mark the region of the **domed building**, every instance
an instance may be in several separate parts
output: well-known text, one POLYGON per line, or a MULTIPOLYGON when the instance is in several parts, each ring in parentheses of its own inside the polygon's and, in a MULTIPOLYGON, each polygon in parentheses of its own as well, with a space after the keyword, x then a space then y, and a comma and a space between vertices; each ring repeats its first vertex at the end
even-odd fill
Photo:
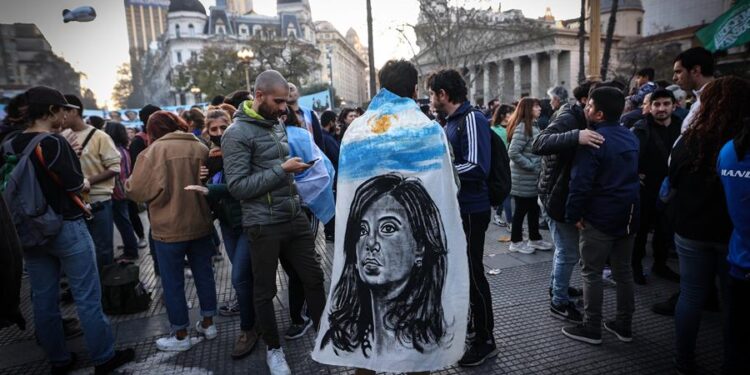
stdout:
MULTIPOLYGON (((254 37, 265 39, 284 38, 292 38, 315 45, 316 37, 308 0, 277 0, 277 16, 260 15, 247 7, 252 7, 252 1, 246 1, 241 4, 236 1, 229 0, 217 0, 215 5, 207 11, 199 0, 172 0, 168 6, 166 29, 162 35, 155 43, 151 43, 149 50, 149 59, 159 70, 156 75, 159 82, 171 82, 175 68, 193 58, 198 58, 205 46, 213 44, 232 45, 239 50, 244 42, 254 37)), ((192 105, 203 100, 198 93, 193 93, 187 88, 177 88, 162 84, 157 85, 148 83, 144 95, 152 101, 159 101, 161 105, 192 105), (161 103, 167 98, 167 103, 161 103)), ((311 80, 320 75, 314 72, 311 80)))

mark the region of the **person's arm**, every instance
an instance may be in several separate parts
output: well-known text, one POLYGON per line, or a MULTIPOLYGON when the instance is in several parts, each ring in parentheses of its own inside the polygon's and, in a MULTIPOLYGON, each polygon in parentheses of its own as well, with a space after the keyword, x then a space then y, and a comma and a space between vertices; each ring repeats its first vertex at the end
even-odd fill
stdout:
POLYGON ((577 151, 572 165, 569 195, 566 205, 566 221, 574 223, 578 223, 584 217, 584 208, 589 194, 592 189, 594 178, 596 176, 599 165, 598 155, 598 151, 592 147, 582 146, 577 151))
POLYGON ((102 134, 97 134, 98 140, 97 144, 99 157, 105 170, 97 175, 88 178, 90 185, 94 185, 100 182, 110 179, 119 174, 120 168, 121 156, 113 141, 109 136, 102 132, 102 134))
POLYGON ((579 134, 578 121, 569 106, 558 110, 559 114, 552 119, 549 125, 539 133, 532 146, 532 152, 538 155, 550 155, 573 150, 579 145, 579 134))
POLYGON ((47 167, 59 180, 63 189, 68 192, 77 192, 83 189, 84 183, 84 178, 77 154, 70 144, 60 136, 56 135, 44 139, 41 144, 43 156, 47 167))
POLYGON ((128 198, 136 202, 149 202, 156 198, 163 190, 164 173, 162 171, 163 165, 155 165, 148 158, 148 153, 141 153, 131 175, 125 183, 125 188, 128 198))
POLYGON ((273 190, 275 186, 285 181, 288 177, 281 164, 276 165, 271 168, 262 170, 251 174, 251 165, 253 154, 252 140, 240 137, 240 135, 232 131, 230 126, 230 130, 225 133, 222 139, 222 149, 224 156, 224 171, 229 191, 233 197, 239 200, 256 198, 273 190))
POLYGON ((483 181, 488 178, 490 166, 490 149, 489 126, 487 120, 482 116, 476 116, 476 111, 472 111, 464 118, 464 132, 460 135, 461 148, 463 152, 463 157, 464 163, 456 165, 455 167, 461 179, 465 181, 483 181))
POLYGON ((520 123, 516 128, 509 146, 508 155, 510 159, 514 164, 527 171, 536 171, 538 167, 538 163, 534 163, 531 159, 526 156, 522 152, 528 143, 531 142, 531 137, 527 137, 524 133, 524 124, 520 123))

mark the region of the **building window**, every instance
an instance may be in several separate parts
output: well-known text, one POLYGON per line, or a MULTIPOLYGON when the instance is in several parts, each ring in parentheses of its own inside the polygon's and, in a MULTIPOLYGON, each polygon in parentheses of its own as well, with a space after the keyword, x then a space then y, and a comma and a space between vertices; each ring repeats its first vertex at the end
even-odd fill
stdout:
POLYGON ((642 33, 642 21, 640 18, 637 22, 637 29, 636 31, 637 35, 641 35, 642 33))
POLYGON ((191 58, 192 59, 196 61, 198 56, 197 51, 192 51, 190 52, 191 58))
POLYGON ((188 26, 189 36, 195 36, 195 28, 193 24, 189 24, 188 26))
POLYGON ((245 24, 239 26, 239 35, 242 36, 246 36, 250 33, 249 32, 247 25, 243 25, 245 24))
POLYGON ((181 25, 177 24, 175 26, 175 33, 177 38, 180 38, 180 26, 181 25))
POLYGON ((182 63, 182 54, 179 50, 177 53, 176 51, 176 57, 177 63, 182 63))
POLYGON ((254 25, 253 28, 253 36, 261 36, 262 34, 262 27, 259 25, 254 25))
POLYGON ((222 34, 222 35, 226 34, 226 29, 224 25, 222 24, 218 24, 216 27, 216 34, 222 34))

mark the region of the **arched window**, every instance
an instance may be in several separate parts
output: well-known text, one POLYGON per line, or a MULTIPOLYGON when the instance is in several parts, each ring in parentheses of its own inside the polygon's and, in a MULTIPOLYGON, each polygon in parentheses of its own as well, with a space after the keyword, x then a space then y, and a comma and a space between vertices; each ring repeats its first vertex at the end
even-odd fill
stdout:
POLYGON ((642 33, 642 21, 643 20, 639 19, 637 21, 637 29, 636 31, 637 35, 641 35, 642 33))
POLYGON ((181 25, 177 24, 175 26, 175 33, 177 38, 180 38, 180 26, 181 25))
POLYGON ((226 34, 226 28, 223 22, 222 23, 221 21, 216 24, 216 28, 215 33, 218 34, 226 34))
POLYGON ((248 36, 249 34, 249 30, 247 26, 243 24, 239 26, 239 35, 242 36, 248 36))
POLYGON ((262 26, 258 25, 254 25, 253 28, 253 35, 256 36, 261 36, 262 32, 262 26))
POLYGON ((193 24, 189 24, 188 26, 189 36, 195 36, 195 28, 193 24))

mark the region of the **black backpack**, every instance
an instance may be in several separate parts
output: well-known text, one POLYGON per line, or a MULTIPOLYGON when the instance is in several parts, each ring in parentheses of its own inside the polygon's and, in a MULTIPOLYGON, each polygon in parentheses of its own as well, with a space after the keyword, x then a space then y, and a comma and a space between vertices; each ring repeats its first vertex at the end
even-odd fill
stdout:
POLYGON ((102 305, 104 312, 111 315, 124 314, 131 314, 147 310, 151 302, 151 293, 146 291, 139 277, 139 266, 132 263, 123 263, 108 264, 102 268, 102 305))
MULTIPOLYGON (((507 197, 511 189, 511 183, 510 160, 505 145, 500 136, 490 129, 491 159, 489 175, 487 180, 490 202, 491 206, 500 206, 507 197)), ((459 123, 456 131, 460 134, 464 131, 466 116, 474 110, 471 109, 464 114, 459 123)))

